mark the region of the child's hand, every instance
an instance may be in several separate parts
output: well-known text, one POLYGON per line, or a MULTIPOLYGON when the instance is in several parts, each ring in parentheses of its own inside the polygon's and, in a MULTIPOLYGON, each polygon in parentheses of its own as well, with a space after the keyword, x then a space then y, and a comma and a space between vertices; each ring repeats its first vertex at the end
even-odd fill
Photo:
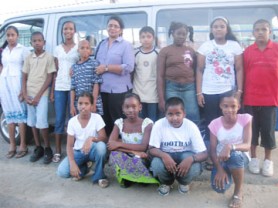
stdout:
POLYGON ((22 102, 24 100, 23 93, 21 90, 20 93, 18 96, 19 101, 22 102))
POLYGON ((229 181, 228 176, 224 169, 222 168, 220 169, 218 169, 213 182, 215 185, 217 189, 222 189, 222 191, 225 187, 225 184, 229 184, 229 181))
POLYGON ((97 66, 95 71, 97 75, 100 75, 104 73, 105 71, 106 66, 102 64, 103 65, 99 65, 98 68, 97 66))
POLYGON ((40 96, 35 96, 32 101, 32 105, 35 106, 37 106, 40 100, 40 96))
POLYGON ((176 164, 177 165, 176 163, 169 154, 165 153, 163 157, 162 156, 162 160, 166 168, 170 173, 175 174, 177 172, 177 168, 176 164))
POLYGON ((27 104, 32 105, 32 100, 34 100, 30 97, 24 94, 23 95, 24 99, 27 104))
POLYGON ((197 97, 198 104, 200 107, 204 107, 205 101, 203 94, 198 94, 197 97))
POLYGON ((83 147, 82 148, 82 152, 83 150, 84 154, 88 154, 90 151, 91 147, 93 143, 92 141, 92 137, 89 137, 84 143, 83 147))
POLYGON ((107 144, 107 146, 108 150, 113 151, 114 150, 118 150, 116 149, 120 148, 121 142, 113 141, 109 141, 107 144))
POLYGON ((163 112, 161 113, 165 112, 165 100, 160 100, 158 104, 160 112, 163 112))
POLYGON ((141 158, 145 159, 148 158, 148 157, 147 153, 143 152, 133 151, 132 153, 136 156, 140 158, 141 158))
POLYGON ((218 158, 220 162, 225 161, 227 161, 230 157, 231 150, 231 146, 230 144, 226 144, 223 148, 218 157, 218 158))
POLYGON ((96 105, 94 103, 92 106, 92 109, 91 109, 93 113, 96 113, 96 105))
POLYGON ((177 171, 177 176, 182 177, 186 176, 186 175, 190 168, 193 162, 193 161, 192 157, 188 157, 183 160, 182 161, 177 167, 178 173, 177 171))
POLYGON ((80 177, 81 172, 79 168, 76 163, 72 163, 71 165, 70 163, 70 175, 79 179, 80 177))
POLYGON ((49 98, 51 102, 54 102, 54 93, 55 92, 51 91, 50 96, 50 98, 49 98))
POLYGON ((70 108, 70 112, 71 116, 75 116, 76 114, 76 110, 74 106, 71 106, 70 108))

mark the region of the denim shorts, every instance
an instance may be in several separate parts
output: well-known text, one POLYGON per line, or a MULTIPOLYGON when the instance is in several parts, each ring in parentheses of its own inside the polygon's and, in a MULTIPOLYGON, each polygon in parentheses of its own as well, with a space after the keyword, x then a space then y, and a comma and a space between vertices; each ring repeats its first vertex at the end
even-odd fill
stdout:
POLYGON ((232 151, 231 154, 230 158, 226 161, 225 162, 221 162, 221 165, 227 174, 228 176, 229 183, 226 183, 224 189, 219 189, 215 186, 214 181, 217 171, 216 167, 214 166, 212 171, 211 174, 211 185, 214 190, 219 193, 225 193, 226 190, 229 189, 232 183, 232 175, 230 170, 235 169, 239 169, 247 167, 249 160, 246 154, 240 151, 232 151))
POLYGON ((43 129, 48 128, 48 96, 42 96, 37 106, 35 106, 27 104, 27 125, 31 127, 35 127, 39 129, 43 129))

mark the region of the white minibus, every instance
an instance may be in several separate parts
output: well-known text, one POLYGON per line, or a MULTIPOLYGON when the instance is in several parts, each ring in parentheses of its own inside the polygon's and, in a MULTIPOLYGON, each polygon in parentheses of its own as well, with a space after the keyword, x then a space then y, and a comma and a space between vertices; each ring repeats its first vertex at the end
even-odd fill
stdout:
MULTIPOLYGON (((141 2, 125 4, 107 4, 89 3, 73 6, 48 9, 17 16, 6 20, 2 25, 0 29, 0 46, 5 40, 5 29, 10 25, 16 26, 20 32, 19 42, 24 45, 30 47, 30 36, 33 31, 41 31, 45 35, 46 43, 46 50, 52 54, 55 47, 63 41, 61 32, 61 28, 64 22, 70 20, 75 22, 77 31, 75 37, 76 43, 81 39, 88 39, 92 40, 91 45, 93 49, 103 38, 107 37, 106 26, 108 18, 113 14, 119 15, 123 19, 125 26, 122 37, 131 42, 136 48, 139 44, 139 29, 147 25, 153 27, 156 32, 158 47, 161 48, 169 44, 171 41, 168 36, 168 31, 171 21, 178 21, 193 27, 194 33, 193 40, 190 44, 196 49, 205 41, 209 39, 209 25, 213 18, 217 16, 225 16, 230 22, 231 26, 241 45, 244 49, 254 41, 252 34, 252 26, 255 21, 262 18, 268 20, 272 25, 273 30, 272 37, 273 41, 278 41, 278 22, 277 18, 278 10, 278 1, 270 0, 230 0, 226 1, 216 0, 177 0, 165 1, 161 0, 156 2, 141 2)), ((0 132, 8 141, 8 133, 5 122, 4 116, 2 114, 0 132)))

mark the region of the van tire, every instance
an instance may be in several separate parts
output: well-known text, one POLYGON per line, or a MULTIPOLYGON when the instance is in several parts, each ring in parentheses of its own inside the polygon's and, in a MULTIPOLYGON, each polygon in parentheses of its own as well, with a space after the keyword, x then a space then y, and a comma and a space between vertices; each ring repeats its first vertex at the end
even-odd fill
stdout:
MULTIPOLYGON (((2 138, 8 143, 10 143, 9 136, 8 127, 8 123, 7 125, 6 120, 3 112, 1 106, 0 108, 0 133, 2 138)), ((29 144, 32 142, 33 137, 32 133, 32 129, 31 128, 27 126, 26 131, 26 143, 29 144)), ((16 144, 19 145, 20 143, 19 129, 18 125, 16 125, 15 132, 15 136, 16 144)))

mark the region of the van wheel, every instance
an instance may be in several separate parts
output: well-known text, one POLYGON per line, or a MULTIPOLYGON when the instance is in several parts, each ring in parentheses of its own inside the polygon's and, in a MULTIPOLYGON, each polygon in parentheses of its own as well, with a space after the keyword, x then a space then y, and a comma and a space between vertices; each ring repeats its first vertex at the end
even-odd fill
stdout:
MULTIPOLYGON (((10 143, 9 137, 8 124, 7 125, 6 120, 3 112, 1 106, 0 109, 0 132, 3 139, 8 143, 10 143)), ((27 144, 30 144, 32 140, 33 136, 32 133, 32 129, 29 127, 27 127, 26 132, 26 140, 27 144)), ((15 130, 15 137, 16 143, 18 146, 20 142, 19 129, 18 125, 16 125, 15 130)))

